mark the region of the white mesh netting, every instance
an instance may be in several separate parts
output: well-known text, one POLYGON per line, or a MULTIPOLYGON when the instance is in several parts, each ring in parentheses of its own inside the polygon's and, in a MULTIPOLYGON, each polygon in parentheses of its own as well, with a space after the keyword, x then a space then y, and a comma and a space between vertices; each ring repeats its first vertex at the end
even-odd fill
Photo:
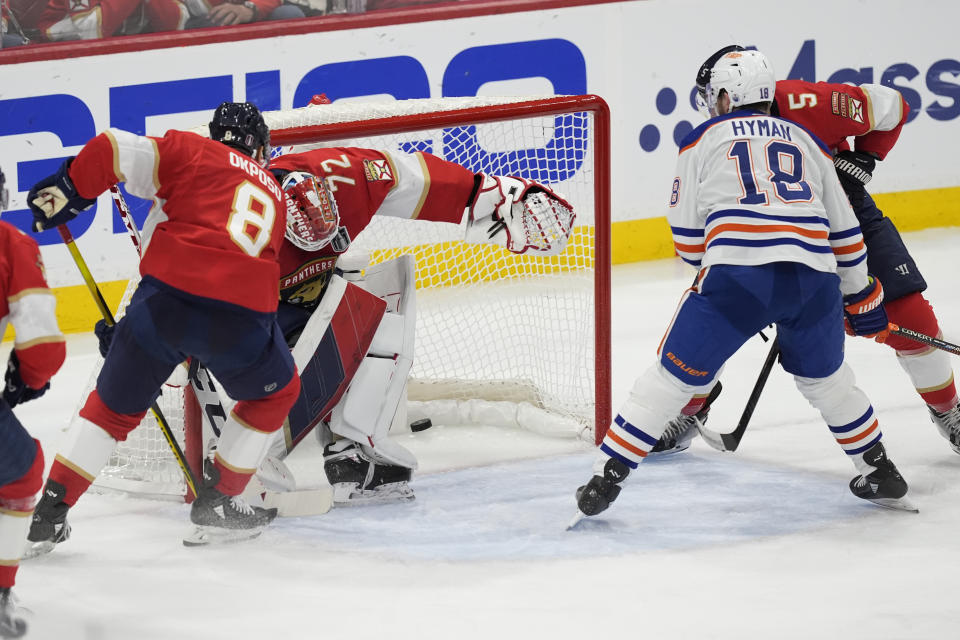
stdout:
MULTIPOLYGON (((405 152, 426 151, 477 172, 520 176, 549 185, 572 203, 578 220, 567 251, 556 257, 517 256, 495 246, 462 244, 463 229, 457 225, 377 217, 353 242, 348 254, 369 254, 373 263, 407 252, 415 256, 417 279, 416 353, 408 392, 411 420, 426 415, 437 424, 460 422, 509 422, 550 435, 593 437, 597 408, 596 254, 597 228, 606 243, 609 221, 607 211, 597 212, 595 185, 597 178, 595 112, 582 107, 557 105, 557 98, 531 102, 530 98, 448 98, 375 104, 332 104, 264 114, 280 154, 323 146, 354 146, 405 152)), ((146 493, 184 493, 180 472, 150 415, 118 450, 97 483, 128 491, 133 483, 145 483, 146 493)), ((182 395, 167 389, 164 394, 165 416, 182 434, 182 395)), ((600 309, 601 323, 609 322, 605 309, 600 309)))

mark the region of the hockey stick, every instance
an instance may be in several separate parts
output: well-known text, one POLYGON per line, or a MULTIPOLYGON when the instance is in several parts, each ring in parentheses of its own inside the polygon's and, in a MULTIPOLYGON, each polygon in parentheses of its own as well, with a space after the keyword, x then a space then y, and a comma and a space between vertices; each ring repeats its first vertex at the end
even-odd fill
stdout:
POLYGON ((891 334, 906 338, 956 355, 960 355, 960 346, 919 332, 914 330, 902 327, 893 323, 888 323, 888 329, 891 334))
MULTIPOLYGON (((266 507, 277 507, 279 516, 295 516, 320 515, 329 511, 333 504, 332 497, 332 490, 329 486, 318 489, 289 489, 282 491, 275 491, 262 485, 256 474, 256 482, 251 481, 244 495, 260 494, 266 507)), ((193 358, 188 369, 188 379, 201 413, 200 421, 206 420, 214 436, 219 437, 227 416, 224 406, 210 374, 200 361, 193 358)), ((142 241, 139 231, 119 186, 115 185, 110 189, 111 195, 138 255, 142 256, 142 241)), ((201 444, 200 456, 205 454, 204 448, 201 444)), ((186 458, 180 452, 180 457, 186 458)))
MULTIPOLYGON (((69 229, 64 224, 56 227, 82 275, 86 285, 107 325, 111 326, 115 325, 116 321, 79 250, 69 229)), ((186 459, 158 405, 155 401, 150 407, 171 450, 184 475, 188 489, 194 497, 197 496, 197 485, 186 459)))
POLYGON ((733 432, 720 434, 706 429, 703 425, 698 422, 698 429, 702 437, 710 446, 719 451, 735 451, 738 447, 757 404, 763 389, 780 353, 780 348, 777 338, 774 338, 769 351, 736 428, 733 432))
POLYGON ((142 251, 141 236, 123 196, 117 185, 113 185, 110 189, 111 195, 120 215, 122 220, 135 247, 139 256, 142 256, 142 251))
MULTIPOLYGON (((775 338, 736 429, 732 432, 722 434, 709 431, 702 425, 698 424, 698 430, 705 441, 712 447, 720 451, 735 451, 740 442, 774 364, 779 354, 779 344, 775 338)), ((890 334, 906 338, 960 356, 960 346, 893 323, 887 323, 890 334)))

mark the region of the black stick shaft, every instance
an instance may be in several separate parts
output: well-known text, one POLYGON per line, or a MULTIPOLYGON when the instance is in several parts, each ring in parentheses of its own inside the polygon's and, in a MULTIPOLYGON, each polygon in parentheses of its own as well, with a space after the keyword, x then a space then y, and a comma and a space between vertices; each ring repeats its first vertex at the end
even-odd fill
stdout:
POLYGON ((914 330, 902 327, 889 322, 888 328, 891 334, 897 335, 903 337, 946 351, 955 355, 960 355, 960 346, 919 332, 914 330))
POLYGON ((735 451, 738 447, 755 409, 764 387, 780 352, 778 340, 774 338, 765 361, 736 428, 733 432, 721 435, 724 445, 728 451, 735 451))

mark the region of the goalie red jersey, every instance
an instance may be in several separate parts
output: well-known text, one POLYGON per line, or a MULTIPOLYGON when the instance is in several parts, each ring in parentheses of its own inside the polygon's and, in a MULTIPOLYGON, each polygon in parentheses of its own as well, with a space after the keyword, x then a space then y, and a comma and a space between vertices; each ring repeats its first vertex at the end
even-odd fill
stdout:
POLYGON ((337 257, 370 222, 374 215, 460 224, 475 187, 475 174, 460 166, 427 153, 402 154, 369 149, 337 147, 320 149, 282 156, 271 163, 271 171, 298 171, 324 177, 339 210, 341 230, 339 237, 322 250, 315 252, 305 251, 288 242, 283 244, 280 254, 281 281, 281 299, 285 302, 311 308, 315 306, 334 267, 337 257))
POLYGON ((72 163, 69 173, 80 195, 93 199, 116 182, 125 181, 128 192, 154 202, 143 228, 144 250, 139 272, 190 294, 220 300, 262 312, 277 310, 278 252, 284 236, 284 197, 275 177, 249 157, 221 143, 188 132, 170 131, 162 138, 144 137, 111 128, 88 143, 72 163))
POLYGON ((776 82, 775 103, 781 116, 802 125, 819 138, 834 151, 849 150, 848 137, 856 137, 856 151, 874 153, 881 161, 896 143, 910 109, 898 91, 881 85, 869 84, 858 86, 820 82, 814 83, 801 80, 781 80, 776 82))

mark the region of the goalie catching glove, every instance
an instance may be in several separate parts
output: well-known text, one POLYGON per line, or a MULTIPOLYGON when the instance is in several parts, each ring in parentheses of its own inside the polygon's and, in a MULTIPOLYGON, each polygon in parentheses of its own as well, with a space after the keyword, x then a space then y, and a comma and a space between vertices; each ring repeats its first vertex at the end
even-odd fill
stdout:
POLYGON ((69 168, 73 160, 72 156, 63 162, 57 173, 37 182, 31 189, 28 195, 28 203, 34 218, 34 228, 38 231, 54 228, 73 219, 82 211, 95 204, 96 200, 81 197, 69 176, 69 168))
POLYGON ((565 249, 574 225, 575 213, 569 203, 545 186, 527 179, 476 174, 480 182, 475 196, 466 213, 467 219, 466 241, 473 243, 490 242, 518 254, 530 252, 546 255, 557 255, 565 249))

